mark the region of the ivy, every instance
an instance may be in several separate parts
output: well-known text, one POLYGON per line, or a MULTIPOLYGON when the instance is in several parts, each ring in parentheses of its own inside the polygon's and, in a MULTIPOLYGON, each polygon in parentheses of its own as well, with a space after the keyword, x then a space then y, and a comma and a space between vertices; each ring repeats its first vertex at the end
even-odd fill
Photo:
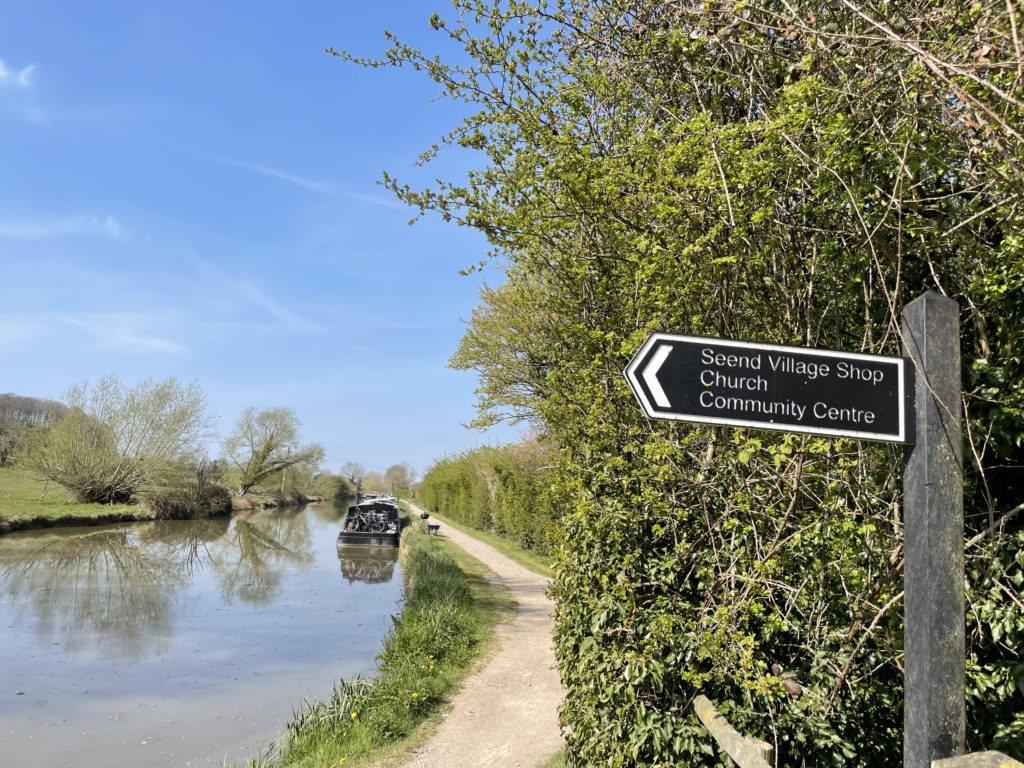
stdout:
POLYGON ((430 23, 459 53, 446 57, 425 54, 397 41, 377 65, 409 65, 422 71, 473 113, 440 142, 476 148, 481 167, 466 178, 419 191, 385 180, 406 203, 484 232, 506 280, 484 292, 452 364, 480 372, 479 424, 525 419, 546 437, 554 470, 525 475, 485 451, 440 462, 433 488, 467 519, 477 514, 500 526, 544 527, 538 509, 559 525, 542 535, 556 551, 557 655, 567 693, 562 712, 571 763, 597 766, 714 765, 721 759, 689 709, 695 694, 707 694, 739 730, 772 743, 783 766, 891 765, 902 751, 902 539, 900 450, 879 445, 648 422, 621 376, 626 363, 652 329, 899 355, 899 308, 927 288, 952 296, 963 307, 968 616, 969 746, 1024 756, 1024 700, 1019 639, 1024 631, 1019 510, 1024 493, 1024 258, 1020 204, 1024 190, 1019 10, 998 0, 910 0, 898 3, 712 2, 625 0, 454 0, 452 14, 430 23))

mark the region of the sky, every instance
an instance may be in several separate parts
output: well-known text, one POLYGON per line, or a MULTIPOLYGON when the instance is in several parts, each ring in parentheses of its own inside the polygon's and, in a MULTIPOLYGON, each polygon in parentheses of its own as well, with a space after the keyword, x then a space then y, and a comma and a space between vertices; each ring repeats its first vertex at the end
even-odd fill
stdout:
POLYGON ((223 438, 246 407, 290 407, 299 415, 304 439, 324 444, 329 470, 355 460, 376 471, 405 460, 421 471, 442 454, 517 437, 513 427, 499 427, 483 433, 463 427, 474 415, 475 374, 446 368, 483 283, 501 281, 497 271, 466 277, 458 274, 488 252, 482 235, 430 217, 408 227, 412 212, 378 184, 384 170, 416 186, 460 174, 483 159, 451 151, 423 170, 413 167, 417 156, 457 123, 466 108, 443 99, 425 76, 408 70, 363 69, 325 54, 327 45, 370 57, 384 52, 386 28, 425 50, 451 51, 427 23, 432 11, 445 11, 443 0, 270 2, 72 3, 49 0, 0 0, 0 391, 58 399, 70 384, 114 373, 127 383, 170 376, 202 386, 223 438))

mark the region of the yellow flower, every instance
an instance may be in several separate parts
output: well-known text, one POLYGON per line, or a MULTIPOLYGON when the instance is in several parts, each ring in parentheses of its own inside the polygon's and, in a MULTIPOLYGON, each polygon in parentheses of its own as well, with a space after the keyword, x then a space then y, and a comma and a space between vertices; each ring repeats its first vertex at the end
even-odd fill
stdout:
POLYGON ((411 695, 412 698, 416 698, 418 697, 418 693, 416 692, 412 692, 411 695))
POLYGON ((351 713, 351 717, 352 719, 356 719, 358 716, 358 712, 354 711, 352 712, 351 713))

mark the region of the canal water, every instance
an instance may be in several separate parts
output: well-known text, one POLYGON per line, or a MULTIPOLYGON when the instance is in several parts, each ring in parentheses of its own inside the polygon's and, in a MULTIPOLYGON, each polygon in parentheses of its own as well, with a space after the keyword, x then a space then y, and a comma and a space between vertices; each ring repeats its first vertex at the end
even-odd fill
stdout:
POLYGON ((0 537, 0 761, 7 767, 219 766, 252 757, 277 737, 303 700, 328 697, 336 679, 371 674, 384 636, 401 607, 402 579, 394 550, 354 557, 335 548, 341 510, 318 504, 299 511, 267 511, 217 520, 171 521, 26 532, 0 537))

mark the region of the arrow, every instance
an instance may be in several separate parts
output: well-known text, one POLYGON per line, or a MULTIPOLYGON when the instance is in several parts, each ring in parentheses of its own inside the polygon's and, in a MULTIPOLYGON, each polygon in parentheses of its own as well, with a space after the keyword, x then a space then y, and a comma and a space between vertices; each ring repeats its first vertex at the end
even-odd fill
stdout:
POLYGON ((673 349, 672 345, 662 343, 641 374, 648 387, 657 405, 663 408, 670 408, 671 404, 657 378, 657 374, 660 369, 673 349))

